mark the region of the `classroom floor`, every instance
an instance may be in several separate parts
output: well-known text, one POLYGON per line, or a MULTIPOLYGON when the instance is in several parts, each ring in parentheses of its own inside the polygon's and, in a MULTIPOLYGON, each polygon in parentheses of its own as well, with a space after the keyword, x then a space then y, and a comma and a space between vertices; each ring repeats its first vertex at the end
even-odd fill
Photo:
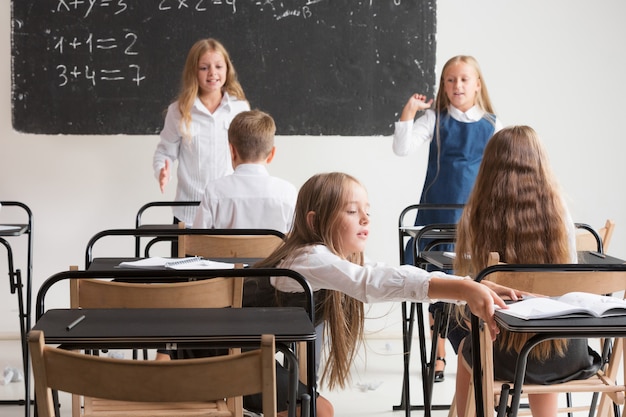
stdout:
MULTIPOLYGON (((402 342, 400 338, 376 338, 367 338, 365 345, 361 348, 357 362, 354 367, 352 384, 344 390, 329 392, 323 388, 319 391, 333 403, 336 417, 364 417, 368 416, 389 417, 404 417, 405 411, 392 411, 393 406, 400 404, 402 377, 402 342)), ((448 362, 445 382, 435 384, 433 404, 449 404, 455 391, 454 383, 456 368, 456 360, 451 347, 448 345, 448 362)), ((0 340, 0 365, 1 369, 8 365, 13 367, 21 365, 19 342, 15 340, 0 340)), ((412 354, 411 398, 414 405, 422 404, 420 376, 417 354, 412 354)), ((14 382, 7 385, 0 385, 0 401, 23 398, 23 383, 14 382)), ((24 406, 7 405, 0 405, 0 415, 4 417, 24 417, 24 406)), ((68 396, 61 393, 61 417, 69 417, 71 413, 68 396)), ((431 412, 433 417, 447 416, 448 410, 439 410, 431 412)), ((577 394, 574 401, 578 404, 586 399, 577 394)), ((423 416, 423 411, 413 411, 411 416, 423 416)), ((586 413, 577 413, 576 417, 586 415, 586 413)))

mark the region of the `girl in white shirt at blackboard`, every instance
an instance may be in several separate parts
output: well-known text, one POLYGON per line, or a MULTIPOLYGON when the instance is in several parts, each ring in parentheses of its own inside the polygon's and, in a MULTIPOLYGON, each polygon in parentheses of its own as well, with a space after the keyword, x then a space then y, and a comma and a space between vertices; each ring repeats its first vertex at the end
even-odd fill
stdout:
MULTIPOLYGON (((153 167, 162 193, 169 182, 173 163, 178 159, 176 201, 200 201, 207 182, 224 176, 233 172, 227 136, 228 127, 233 118, 240 112, 250 110, 249 106, 228 53, 223 45, 215 39, 209 38, 197 41, 189 51, 182 74, 181 89, 177 100, 169 105, 160 137, 153 159, 153 167)), ((189 225, 193 223, 197 206, 192 206, 173 207, 174 223, 182 221, 189 225)))

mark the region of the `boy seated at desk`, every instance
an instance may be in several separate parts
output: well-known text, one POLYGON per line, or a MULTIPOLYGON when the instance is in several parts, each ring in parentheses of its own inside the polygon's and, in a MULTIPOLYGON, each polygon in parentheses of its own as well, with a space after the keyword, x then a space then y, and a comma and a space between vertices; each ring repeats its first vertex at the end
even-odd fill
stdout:
POLYGON ((268 114, 258 110, 240 112, 232 121, 228 131, 228 138, 234 172, 230 175, 211 181, 207 185, 193 224, 193 228, 250 228, 273 229, 287 234, 291 226, 297 195, 297 188, 288 181, 269 175, 267 166, 275 156, 274 136, 276 128, 273 118, 268 114))

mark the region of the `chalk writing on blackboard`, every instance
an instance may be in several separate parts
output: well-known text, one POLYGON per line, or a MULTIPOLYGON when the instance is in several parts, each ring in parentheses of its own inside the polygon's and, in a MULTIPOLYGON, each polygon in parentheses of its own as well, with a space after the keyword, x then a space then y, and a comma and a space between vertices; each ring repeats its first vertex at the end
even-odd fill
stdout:
POLYGON ((343 135, 366 136, 388 134, 408 96, 417 91, 432 95, 434 86, 435 40, 435 0, 337 1, 321 0, 81 0, 12 0, 12 83, 13 127, 20 132, 47 134, 157 134, 163 126, 163 111, 176 96, 187 51, 198 38, 215 37, 225 44, 230 53, 251 106, 269 112, 277 121, 278 134, 309 135, 343 135))

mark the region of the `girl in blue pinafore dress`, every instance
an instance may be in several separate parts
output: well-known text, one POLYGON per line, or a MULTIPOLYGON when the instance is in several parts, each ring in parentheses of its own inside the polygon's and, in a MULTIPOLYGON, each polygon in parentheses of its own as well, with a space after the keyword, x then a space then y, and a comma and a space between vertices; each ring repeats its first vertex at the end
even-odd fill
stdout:
MULTIPOLYGON (((413 94, 404 107, 400 119, 395 125, 393 150, 396 155, 405 156, 410 154, 423 144, 430 141, 428 164, 420 204, 465 204, 473 186, 481 162, 484 149, 491 136, 502 127, 494 112, 480 68, 476 60, 470 56, 456 56, 447 61, 443 68, 434 110, 430 109, 434 99, 427 100, 423 94, 413 94), (425 111, 423 115, 415 120, 418 111, 425 111)), ((456 224, 460 217, 462 209, 418 209, 415 226, 437 223, 456 224)), ((437 351, 437 362, 435 366, 435 382, 444 381, 445 353, 445 339, 441 339, 437 351)), ((448 334, 448 338, 456 352, 460 342, 465 335, 465 331, 451 323, 448 334)), ((413 265, 412 239, 405 248, 405 262, 413 265)), ((453 245, 438 245, 436 250, 453 251, 453 245)), ((429 307, 430 312, 443 307, 440 302, 429 307)), ((418 251, 423 250, 428 241, 422 239, 418 251)))

